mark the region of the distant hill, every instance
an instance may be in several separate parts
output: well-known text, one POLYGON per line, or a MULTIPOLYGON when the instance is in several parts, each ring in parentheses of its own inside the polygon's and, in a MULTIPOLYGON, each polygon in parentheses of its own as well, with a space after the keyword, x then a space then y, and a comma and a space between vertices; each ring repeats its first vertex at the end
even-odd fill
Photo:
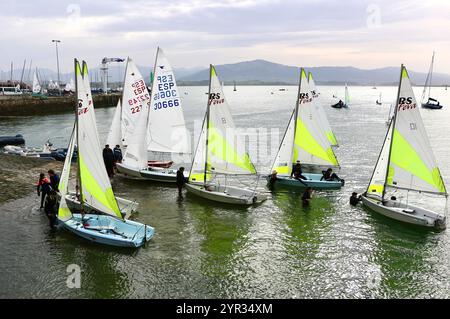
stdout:
MULTIPOLYGON (((216 67, 220 80, 228 84, 234 81, 238 84, 294 84, 298 83, 299 71, 299 67, 283 65, 263 60, 254 60, 252 61, 242 62, 231 64, 217 65, 216 67)), ((366 70, 353 67, 330 67, 305 67, 306 71, 312 72, 318 84, 342 84, 346 83, 353 85, 395 85, 398 83, 399 71, 399 67, 387 67, 378 69, 366 70)), ((179 84, 198 85, 206 83, 209 77, 209 70, 205 69, 183 77, 178 79, 179 84)), ((450 84, 450 75, 433 73, 433 84, 436 85, 450 84)), ((409 73, 413 83, 421 86, 425 81, 427 74, 410 71, 409 73)))
MULTIPOLYGON (((299 71, 299 66, 290 66, 271 62, 264 60, 255 60, 230 64, 218 65, 216 67, 220 80, 228 84, 235 82, 240 85, 294 85, 298 83, 299 71)), ((323 67, 304 67, 308 71, 313 72, 316 82, 322 85, 341 85, 345 83, 352 85, 398 85, 399 67, 388 67, 368 70, 351 67, 325 66, 323 67)), ((175 74, 178 85, 208 85, 209 72, 208 68, 175 68, 175 74)), ((120 64, 110 64, 109 69, 109 83, 122 83, 125 70, 125 63, 120 64)), ((450 84, 450 75, 439 73, 433 73, 433 85, 441 85, 450 84)), ((410 70, 409 74, 414 85, 423 85, 427 74, 410 70)), ((39 69, 40 76, 45 82, 50 79, 57 81, 57 73, 49 69, 39 69)), ((101 78, 98 66, 90 69, 90 77, 92 82, 100 82, 101 78)), ((150 72, 153 68, 149 66, 138 66, 146 82, 149 82, 150 72)), ((8 71, 0 71, 0 81, 9 79, 10 75, 8 71)), ((72 74, 62 73, 60 77, 63 83, 68 82, 72 74)), ((15 81, 20 79, 21 68, 13 71, 15 81)), ((23 76, 27 80, 28 69, 23 76)), ((30 82, 33 75, 30 74, 30 82)))

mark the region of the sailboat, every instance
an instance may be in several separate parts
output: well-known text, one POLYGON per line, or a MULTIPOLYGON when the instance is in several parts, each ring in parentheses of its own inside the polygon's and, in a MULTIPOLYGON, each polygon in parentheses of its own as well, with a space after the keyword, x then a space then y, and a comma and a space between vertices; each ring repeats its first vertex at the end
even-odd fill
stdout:
POLYGON ((379 97, 376 101, 377 106, 378 105, 382 105, 382 94, 380 91, 379 97))
POLYGON ((333 132, 324 109, 319 101, 320 101, 319 97, 319 93, 316 87, 315 82, 313 76, 310 71, 308 74, 308 79, 310 90, 311 90, 312 98, 318 100, 314 104, 317 112, 319 121, 318 125, 323 129, 325 133, 327 138, 332 146, 338 146, 338 142, 333 132))
POLYGON ((431 97, 431 90, 432 82, 433 68, 434 62, 435 52, 433 52, 432 58, 429 71, 426 79, 422 96, 421 103, 423 108, 434 109, 442 109, 443 105, 441 105, 439 101, 431 97))
POLYGON ((42 88, 39 81, 37 73, 37 67, 33 75, 32 92, 32 96, 41 96, 42 94, 42 88))
POLYGON ((321 180, 323 174, 303 173, 307 180, 301 180, 291 177, 293 167, 296 163, 300 163, 303 167, 307 166, 316 167, 339 167, 338 162, 330 143, 323 129, 319 124, 318 117, 315 106, 317 99, 311 96, 311 91, 305 71, 302 67, 300 71, 300 78, 297 101, 282 141, 271 170, 277 172, 277 184, 296 187, 300 188, 311 187, 315 189, 339 189, 344 183, 340 181, 331 181, 321 180))
POLYGON ((133 134, 128 139, 128 144, 122 163, 117 163, 117 167, 118 171, 128 177, 164 182, 176 183, 176 169, 170 168, 173 163, 172 161, 166 161, 168 165, 158 165, 164 162, 153 159, 149 161, 147 151, 155 152, 163 155, 182 154, 188 154, 190 151, 190 147, 187 130, 185 124, 181 101, 176 84, 173 70, 163 52, 162 49, 158 48, 156 58, 154 70, 154 80, 152 84, 152 95, 143 97, 142 105, 149 105, 141 111, 146 114, 145 120, 141 120, 141 115, 136 122, 133 134), (143 134, 146 135, 144 139, 143 134))
POLYGON ((389 199, 386 192, 400 190, 410 192, 428 193, 448 197, 445 185, 433 154, 412 88, 406 68, 402 65, 396 105, 383 146, 366 192, 362 196, 363 204, 375 212, 396 220, 412 224, 441 229, 446 227, 446 219, 445 215, 408 203, 408 196, 406 202, 399 201, 393 196, 389 199))
POLYGON ((253 189, 229 185, 229 179, 241 176, 256 176, 257 172, 247 153, 243 149, 243 142, 235 132, 234 122, 226 99, 214 66, 210 65, 210 74, 208 102, 201 133, 193 160, 188 182, 186 186, 187 191, 203 198, 222 203, 240 205, 252 205, 266 200, 267 196, 257 191, 257 181, 253 189), (221 183, 220 178, 225 180, 221 183))
POLYGON ((76 119, 62 173, 59 188, 61 197, 58 212, 58 220, 63 228, 83 238, 93 242, 120 247, 139 247, 152 238, 154 231, 153 227, 134 221, 125 220, 116 198, 114 194, 101 157, 101 150, 97 130, 86 64, 83 60, 82 68, 75 58, 76 93, 78 97, 76 111, 76 119), (74 213, 69 204, 71 198, 68 189, 72 156, 76 144, 78 149, 77 164, 77 181, 80 193, 78 197, 82 204, 81 213, 74 213))
POLYGON ((330 105, 334 108, 348 108, 350 99, 348 89, 347 82, 345 85, 345 93, 344 102, 341 101, 343 100, 339 100, 337 103, 330 105))
POLYGON ((236 83, 234 80, 234 86, 233 91, 237 91, 236 87, 236 83))

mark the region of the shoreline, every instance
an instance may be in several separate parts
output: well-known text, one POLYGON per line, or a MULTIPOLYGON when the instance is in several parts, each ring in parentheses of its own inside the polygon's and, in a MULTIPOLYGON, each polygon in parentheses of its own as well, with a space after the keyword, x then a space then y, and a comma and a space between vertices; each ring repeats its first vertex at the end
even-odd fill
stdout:
POLYGON ((45 160, 37 158, 25 157, 16 155, 4 154, 0 154, 0 161, 3 165, 0 165, 0 187, 2 190, 0 193, 0 206, 7 202, 19 199, 28 196, 34 192, 36 195, 36 185, 39 178, 39 173, 44 172, 47 176, 47 171, 50 169, 54 169, 59 175, 62 170, 64 162, 49 160, 45 160))

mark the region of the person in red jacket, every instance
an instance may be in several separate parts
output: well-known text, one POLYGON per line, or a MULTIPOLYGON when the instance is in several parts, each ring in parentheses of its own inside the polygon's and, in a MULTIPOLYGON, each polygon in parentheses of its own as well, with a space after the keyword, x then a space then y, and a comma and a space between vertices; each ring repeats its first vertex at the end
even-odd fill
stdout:
POLYGON ((41 196, 41 202, 40 209, 44 208, 44 203, 46 195, 50 192, 51 188, 51 185, 49 180, 45 175, 44 173, 41 173, 39 179, 37 186, 37 195, 40 196, 41 196))

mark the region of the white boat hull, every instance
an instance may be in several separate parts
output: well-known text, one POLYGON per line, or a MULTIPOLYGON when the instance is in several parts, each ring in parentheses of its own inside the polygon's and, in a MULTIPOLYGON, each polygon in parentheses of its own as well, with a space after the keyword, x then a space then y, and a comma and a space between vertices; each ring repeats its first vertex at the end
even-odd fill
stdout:
MULTIPOLYGON (((116 195, 116 199, 121 213, 125 215, 124 218, 127 219, 129 218, 131 214, 137 211, 139 203, 118 197, 116 195)), ((81 212, 81 204, 76 195, 75 192, 70 192, 65 197, 68 208, 74 213, 81 212)), ((84 211, 88 213, 91 211, 95 211, 94 209, 86 204, 84 204, 84 211)))
POLYGON ((446 217, 435 212, 413 205, 408 205, 392 200, 385 200, 384 205, 381 201, 381 198, 363 195, 362 200, 363 204, 371 210, 389 218, 406 223, 438 229, 446 229, 446 217))
MULTIPOLYGON (((168 168, 162 168, 156 167, 140 170, 127 166, 122 163, 116 164, 118 172, 127 178, 152 181, 168 183, 176 183, 176 176, 177 170, 168 168)), ((189 173, 185 171, 184 173, 186 180, 189 173)))
POLYGON ((59 220, 59 222, 65 229, 78 236, 93 242, 112 246, 136 248, 141 246, 153 237, 154 231, 153 227, 133 221, 126 221, 117 219, 111 216, 102 215, 88 214, 81 216, 81 214, 74 214, 72 218, 66 221, 59 220))
POLYGON ((198 196, 209 200, 223 203, 227 204, 242 205, 251 205, 261 203, 267 199, 267 195, 262 194, 252 190, 248 189, 231 186, 220 186, 212 184, 206 186, 206 190, 203 184, 198 184, 188 183, 185 184, 187 191, 198 196))

